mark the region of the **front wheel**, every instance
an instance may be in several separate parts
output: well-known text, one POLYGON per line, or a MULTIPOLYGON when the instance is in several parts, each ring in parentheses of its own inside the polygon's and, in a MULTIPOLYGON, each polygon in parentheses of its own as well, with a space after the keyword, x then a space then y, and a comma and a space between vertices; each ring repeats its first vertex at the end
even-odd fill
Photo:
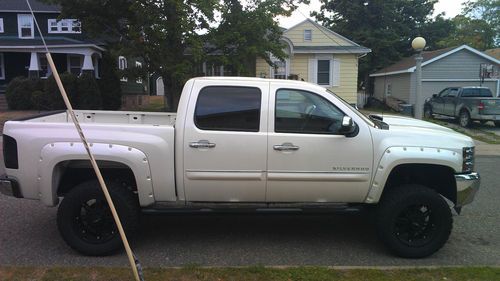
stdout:
POLYGON ((430 106, 426 106, 424 109, 424 118, 428 119, 432 119, 433 117, 433 112, 431 107, 430 106))
MULTIPOLYGON (((69 246, 79 252, 85 255, 98 256, 108 255, 113 253, 122 248, 123 245, 111 212, 100 186, 97 181, 87 181, 76 186, 66 194, 58 209, 57 218, 57 223, 59 231, 62 237, 69 246)), ((140 211, 138 201, 133 192, 122 186, 111 181, 107 186, 127 236, 132 236, 137 231, 138 227, 140 211)))
POLYGON ((407 258, 422 258, 431 255, 440 249, 447 241, 451 232, 452 226, 452 216, 450 208, 444 199, 437 193, 433 190, 419 185, 405 185, 392 189, 382 199, 379 206, 377 216, 377 230, 379 237, 388 249, 399 256, 407 258))

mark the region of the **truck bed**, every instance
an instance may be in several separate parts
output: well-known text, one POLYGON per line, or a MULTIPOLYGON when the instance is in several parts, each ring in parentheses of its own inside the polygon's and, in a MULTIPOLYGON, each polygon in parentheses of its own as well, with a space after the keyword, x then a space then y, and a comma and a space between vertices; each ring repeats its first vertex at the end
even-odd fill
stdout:
MULTIPOLYGON (((84 110, 76 110, 75 113, 80 122, 85 135, 97 160, 112 161, 123 163, 135 172, 137 186, 140 191, 139 196, 141 205, 148 205, 158 201, 176 201, 174 174, 174 135, 176 114, 170 113, 84 110), (154 191, 152 182, 156 183, 154 191)), ((6 121, 3 132, 4 136, 15 140, 15 145, 11 148, 19 159, 19 169, 6 169, 12 177, 19 179, 19 183, 23 188, 23 197, 31 199, 40 199, 47 205, 57 204, 57 199, 54 194, 39 198, 40 188, 45 187, 51 188, 51 184, 43 181, 51 180, 53 171, 60 172, 74 160, 84 160, 88 159, 78 134, 67 111, 54 111, 21 119, 6 121)))
MULTIPOLYGON (((174 126, 176 118, 176 113, 150 112, 120 111, 110 111, 88 110, 75 110, 75 114, 80 123, 120 124, 130 124, 153 125, 159 126, 163 125, 174 126)), ((15 120, 18 121, 40 122, 55 123, 68 123, 72 122, 67 111, 55 111, 53 112, 49 112, 27 118, 15 120)))

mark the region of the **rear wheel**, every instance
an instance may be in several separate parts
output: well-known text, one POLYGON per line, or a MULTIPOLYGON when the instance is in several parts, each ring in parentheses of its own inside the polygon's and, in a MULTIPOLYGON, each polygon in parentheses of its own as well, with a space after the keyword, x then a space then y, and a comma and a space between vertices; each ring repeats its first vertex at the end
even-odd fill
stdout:
POLYGON ((459 115, 459 122, 460 126, 465 127, 466 127, 470 126, 471 122, 471 120, 469 112, 466 110, 462 110, 459 115))
POLYGON ((428 256, 439 250, 447 241, 451 232, 452 226, 452 217, 450 208, 444 199, 437 193, 433 190, 419 185, 404 185, 389 191, 381 201, 379 207, 377 217, 377 230, 379 237, 388 249, 398 256, 409 258, 420 258, 428 256))
MULTIPOLYGON (((76 186, 66 194, 58 209, 57 218, 58 228, 62 237, 68 245, 77 251, 85 255, 99 256, 111 254, 122 248, 123 244, 110 210, 103 193, 97 181, 87 181, 76 186)), ((137 232, 139 219, 139 209, 138 200, 132 192, 116 183, 111 182, 107 184, 108 189, 118 213, 127 236, 132 236, 137 232)))

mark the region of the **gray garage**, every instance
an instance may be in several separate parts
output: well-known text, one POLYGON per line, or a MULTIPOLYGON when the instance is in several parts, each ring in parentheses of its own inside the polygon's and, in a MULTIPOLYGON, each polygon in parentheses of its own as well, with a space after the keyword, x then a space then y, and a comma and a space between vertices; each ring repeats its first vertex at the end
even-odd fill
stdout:
MULTIPOLYGON (((500 80, 498 76, 498 70, 500 65, 500 61, 473 48, 466 45, 461 45, 463 46, 432 51, 423 52, 422 75, 422 91, 424 99, 438 93, 443 89, 447 87, 474 86, 482 86, 490 88, 493 93, 500 97, 500 80), (490 65, 495 71, 489 78, 485 78, 482 84, 479 76, 481 64, 486 65, 490 65)), ((408 57, 392 65, 378 71, 370 75, 374 79, 374 91, 373 96, 382 101, 399 100, 411 104, 415 104, 415 61, 414 57, 408 57)))

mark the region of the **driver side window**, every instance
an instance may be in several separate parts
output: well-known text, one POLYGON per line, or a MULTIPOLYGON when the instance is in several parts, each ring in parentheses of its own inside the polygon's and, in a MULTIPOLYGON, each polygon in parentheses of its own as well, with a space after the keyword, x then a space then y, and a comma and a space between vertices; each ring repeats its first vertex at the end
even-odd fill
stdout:
POLYGON ((341 128, 342 120, 345 114, 326 99, 314 93, 299 90, 289 89, 281 89, 277 91, 276 97, 275 120, 275 132, 280 133, 326 134, 338 134, 341 128))
POLYGON ((447 88, 443 90, 437 95, 440 97, 444 97, 448 94, 449 90, 449 88, 447 88))

